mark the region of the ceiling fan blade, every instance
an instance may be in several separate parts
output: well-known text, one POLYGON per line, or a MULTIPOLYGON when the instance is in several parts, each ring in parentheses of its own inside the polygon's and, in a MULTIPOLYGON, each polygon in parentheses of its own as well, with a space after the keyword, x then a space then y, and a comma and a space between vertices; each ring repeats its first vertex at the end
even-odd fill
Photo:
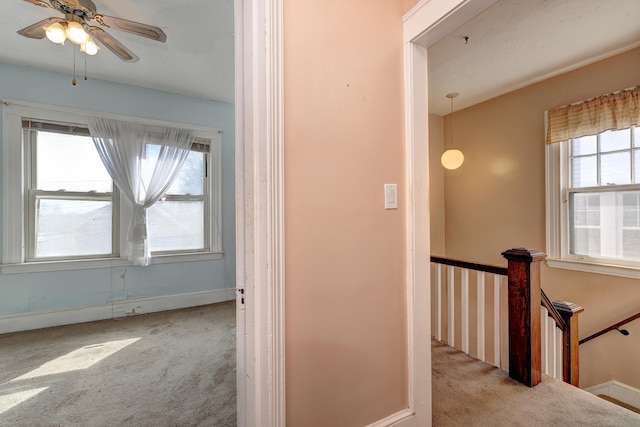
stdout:
POLYGON ((110 50, 117 56, 121 59, 126 62, 137 62, 140 58, 136 55, 120 42, 99 27, 89 27, 89 31, 91 35, 97 39, 100 43, 110 50))
POLYGON ((161 42, 166 42, 166 34, 158 27, 153 26, 120 18, 113 17, 106 15, 97 14, 90 20, 107 27, 131 33, 154 40, 161 42))
POLYGON ((23 36, 30 38, 39 39, 43 39, 46 35, 45 26, 48 26, 56 22, 60 22, 64 21, 64 18, 50 17, 17 31, 17 33, 23 36))
POLYGON ((25 1, 32 4, 43 7, 52 9, 56 10, 55 9, 52 5, 47 2, 43 0, 23 0, 25 1))

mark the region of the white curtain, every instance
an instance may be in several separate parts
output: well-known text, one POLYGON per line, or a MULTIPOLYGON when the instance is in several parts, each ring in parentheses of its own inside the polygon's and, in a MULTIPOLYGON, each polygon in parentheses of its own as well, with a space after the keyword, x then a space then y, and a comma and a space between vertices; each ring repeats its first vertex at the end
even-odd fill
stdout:
POLYGON ((175 180, 188 154, 194 137, 188 130, 159 127, 98 117, 89 117, 89 130, 99 154, 108 172, 119 189, 134 206, 131 220, 128 230, 125 256, 136 265, 149 266, 150 251, 147 239, 146 209, 154 204, 167 190, 175 180))

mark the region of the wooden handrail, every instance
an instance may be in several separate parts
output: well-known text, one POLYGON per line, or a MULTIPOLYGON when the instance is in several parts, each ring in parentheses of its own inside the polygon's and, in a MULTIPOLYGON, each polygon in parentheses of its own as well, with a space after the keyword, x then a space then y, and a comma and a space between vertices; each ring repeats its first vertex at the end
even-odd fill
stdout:
POLYGON ((583 344, 604 334, 610 331, 615 330, 626 324, 639 318, 640 318, 640 312, 634 315, 615 324, 610 326, 579 341, 579 344, 583 344))
POLYGON ((485 272, 493 274, 507 276, 508 273, 507 268, 474 263, 458 260, 435 256, 431 256, 431 262, 446 265, 473 270, 485 272))
POLYGON ((546 308, 549 314, 554 320, 557 326, 564 331, 566 323, 557 309, 547 296, 545 292, 541 288, 541 301, 542 305, 546 308))
MULTIPOLYGON (((485 272, 504 276, 508 276, 508 269, 503 267, 494 266, 475 263, 436 256, 431 256, 431 262, 472 270, 485 272)), ((541 288, 541 305, 545 307, 548 311, 550 316, 555 320, 557 326, 561 329, 565 329, 565 322, 561 315, 545 293, 541 288)))

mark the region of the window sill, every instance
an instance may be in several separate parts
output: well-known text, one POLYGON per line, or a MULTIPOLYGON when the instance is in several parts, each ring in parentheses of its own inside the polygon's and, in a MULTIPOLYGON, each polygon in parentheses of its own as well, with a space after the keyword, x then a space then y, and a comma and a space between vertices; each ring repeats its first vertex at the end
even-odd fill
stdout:
POLYGON ((640 278, 640 268, 605 264, 596 264, 589 262, 574 260, 548 258, 546 261, 549 266, 553 268, 559 268, 591 273, 637 279, 640 278))
MULTIPOLYGON (((55 271, 75 270, 105 268, 133 266, 131 262, 123 258, 105 258, 103 259, 94 259, 63 261, 31 262, 16 264, 2 264, 2 274, 12 274, 55 271)), ((183 254, 161 255, 155 256, 151 258, 151 265, 170 263, 213 260, 222 259, 224 252, 207 252, 205 253, 193 253, 183 254)))

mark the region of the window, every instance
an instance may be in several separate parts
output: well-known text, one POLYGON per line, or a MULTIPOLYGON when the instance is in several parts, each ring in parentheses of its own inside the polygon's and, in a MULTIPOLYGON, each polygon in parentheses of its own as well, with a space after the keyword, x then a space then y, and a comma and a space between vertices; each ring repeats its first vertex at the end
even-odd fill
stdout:
POLYGON ((606 94, 580 102, 551 109, 545 113, 546 133, 546 162, 547 262, 550 266, 640 279, 640 85, 632 88, 606 94))
MULTIPOLYGON (((87 127, 87 113, 68 109, 54 109, 11 102, 3 107, 3 273, 99 267, 129 264, 121 256, 133 207, 113 183, 99 156, 87 127)), ((176 180, 159 201, 147 210, 148 238, 154 263, 221 258, 220 213, 220 130, 189 126, 197 137, 176 180)), ((145 158, 158 157, 159 146, 147 144, 145 158)), ((187 127, 183 125, 140 119, 135 119, 140 122, 169 127, 187 127)), ((129 118, 116 117, 120 120, 133 120, 129 118)))
POLYGON ((118 255, 117 241, 118 215, 114 213, 118 198, 114 190, 112 181, 96 151, 87 129, 78 126, 23 120, 23 139, 25 158, 24 176, 26 200, 25 212, 26 216, 25 226, 26 261, 85 258, 110 257, 118 255))
MULTIPOLYGON (((209 247, 206 230, 208 211, 205 197, 209 194, 206 176, 207 155, 205 151, 192 150, 182 168, 180 175, 160 200, 147 210, 147 218, 149 238, 152 253, 180 251, 200 251, 209 247)), ((147 156, 157 156, 158 146, 149 145, 147 149, 147 156)), ((202 149, 206 149, 207 145, 201 144, 202 149)))
POLYGON ((634 127, 623 130, 604 132, 596 135, 573 139, 570 143, 569 163, 570 183, 567 189, 570 224, 570 255, 579 256, 609 258, 621 260, 640 261, 638 257, 633 255, 635 246, 640 248, 640 242, 633 227, 637 227, 638 205, 640 174, 636 173, 635 160, 640 158, 640 141, 638 129, 634 127))
POLYGON ((548 166, 548 232, 550 265, 633 277, 640 276, 634 269, 640 269, 640 128, 632 126, 621 130, 609 130, 593 135, 576 138, 547 146, 548 166))

